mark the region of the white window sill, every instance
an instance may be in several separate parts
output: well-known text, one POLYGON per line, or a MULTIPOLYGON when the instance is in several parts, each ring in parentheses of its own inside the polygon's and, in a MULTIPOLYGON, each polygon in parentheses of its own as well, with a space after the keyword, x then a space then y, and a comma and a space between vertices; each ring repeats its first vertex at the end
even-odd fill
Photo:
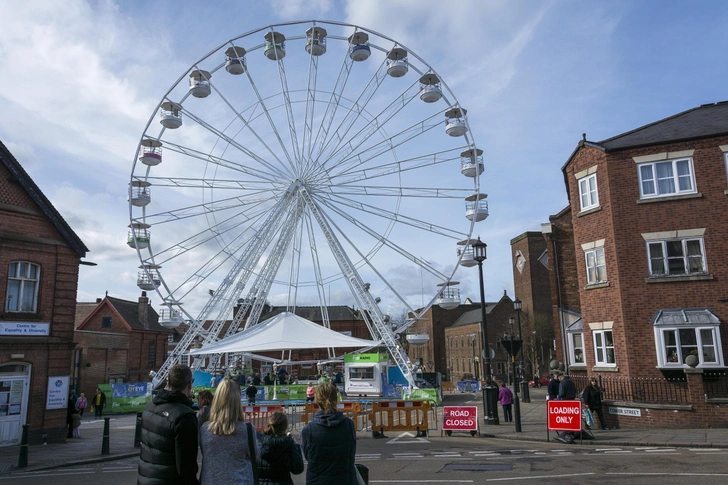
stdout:
POLYGON ((592 371, 595 372, 619 372, 619 368, 615 366, 598 365, 593 367, 592 366, 592 371))
POLYGON ((664 283, 683 282, 698 281, 713 280, 714 276, 711 274, 695 274, 691 275, 657 276, 651 276, 646 278, 645 281, 647 283, 664 283))
POLYGON ((607 287, 611 286, 610 285, 609 281, 603 281, 605 282, 601 282, 588 284, 584 287, 584 290, 589 290, 607 287))
POLYGON ((701 198, 703 197, 702 193, 692 193, 688 194, 673 195, 663 196, 656 196, 637 200, 637 204, 641 204, 650 203, 671 201, 678 200, 696 198, 701 198))
POLYGON ((585 209, 581 210, 577 215, 577 217, 581 217, 589 214, 597 212, 602 210, 602 205, 597 205, 599 206, 595 206, 585 209))
POLYGON ((571 368, 586 369, 586 364, 582 363, 573 363, 568 366, 571 368))

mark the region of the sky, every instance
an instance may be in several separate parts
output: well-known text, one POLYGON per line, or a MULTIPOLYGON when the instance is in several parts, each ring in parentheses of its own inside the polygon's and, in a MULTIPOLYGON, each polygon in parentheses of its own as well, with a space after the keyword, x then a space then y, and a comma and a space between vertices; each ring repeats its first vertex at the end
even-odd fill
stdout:
MULTIPOLYGON (((485 170, 480 179, 480 191, 488 194, 489 218, 476 224, 472 234, 488 244, 488 258, 484 264, 486 300, 496 302, 505 291, 514 297, 510 240, 526 231, 540 231, 540 225, 568 205, 561 168, 585 133, 588 141, 602 140, 700 105, 727 100, 728 65, 720 55, 728 50, 728 9, 722 1, 621 1, 599 2, 557 1, 314 0, 222 1, 208 3, 169 1, 52 1, 0 2, 0 138, 91 251, 85 259, 98 265, 80 267, 78 301, 93 301, 105 294, 134 301, 142 291, 136 286, 139 257, 126 243, 130 212, 127 197, 129 178, 141 168, 134 162, 139 142, 162 99, 199 59, 229 40, 256 29, 293 20, 332 20, 376 31, 410 49, 435 70, 468 113, 470 134, 484 154, 485 170)), ((437 292, 437 279, 414 268, 388 261, 384 250, 379 261, 394 274, 386 278, 415 307, 424 287, 427 301, 437 292)), ((448 275, 455 266, 455 248, 417 236, 404 243, 408 251, 448 275)), ((479 300, 476 268, 459 268, 454 278, 460 282, 461 297, 479 300)), ((177 135, 191 147, 211 148, 210 132, 191 128, 177 135)), ((449 201, 421 201, 422 219, 442 220, 449 201)), ((187 277, 192 267, 171 259, 160 272, 171 282, 187 277)), ((290 80, 306 79, 306 65, 297 62, 290 44, 286 70, 290 80)), ((333 304, 352 304, 338 279, 326 285, 333 304)), ((171 156, 161 165, 168 176, 185 176, 185 164, 171 156)), ((379 287, 387 313, 397 314, 401 307, 388 289, 379 287)), ((285 302, 285 291, 271 292, 273 303, 285 302)), ((459 230, 469 231, 466 219, 457 213, 459 230)), ((207 104, 212 122, 219 100, 207 104)), ((215 289, 220 280, 212 280, 198 289, 215 289)), ((332 81, 336 71, 320 69, 332 81)), ((158 306, 162 300, 154 293, 151 304, 158 306)), ((211 81, 230 76, 222 70, 211 81)), ((258 78, 258 86, 266 89, 266 78, 258 78)), ((377 65, 372 62, 363 69, 371 73, 377 65)), ((193 257, 204 257, 202 248, 193 257)))

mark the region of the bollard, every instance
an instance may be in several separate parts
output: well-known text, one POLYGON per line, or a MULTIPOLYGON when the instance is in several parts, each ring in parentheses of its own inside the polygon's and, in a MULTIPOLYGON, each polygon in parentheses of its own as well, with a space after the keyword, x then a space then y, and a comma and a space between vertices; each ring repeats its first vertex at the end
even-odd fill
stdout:
POLYGON ((141 438, 142 420, 143 412, 137 412, 136 423, 134 442, 134 448, 141 448, 141 438))
POLYGON ((19 457, 18 464, 18 468, 23 468, 27 467, 28 463, 28 433, 29 425, 25 424, 23 426, 19 457))
POLYGON ((102 446, 101 454, 106 455, 110 454, 109 445, 109 423, 110 417, 104 417, 104 426, 102 446))

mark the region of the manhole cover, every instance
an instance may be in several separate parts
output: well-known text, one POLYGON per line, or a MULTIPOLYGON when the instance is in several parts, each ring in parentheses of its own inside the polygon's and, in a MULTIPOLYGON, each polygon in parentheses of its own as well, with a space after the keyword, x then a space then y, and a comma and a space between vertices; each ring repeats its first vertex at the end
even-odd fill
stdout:
POLYGON ((442 469, 449 471, 511 471, 513 468, 513 466, 508 464, 478 464, 456 463, 452 463, 447 465, 442 469))

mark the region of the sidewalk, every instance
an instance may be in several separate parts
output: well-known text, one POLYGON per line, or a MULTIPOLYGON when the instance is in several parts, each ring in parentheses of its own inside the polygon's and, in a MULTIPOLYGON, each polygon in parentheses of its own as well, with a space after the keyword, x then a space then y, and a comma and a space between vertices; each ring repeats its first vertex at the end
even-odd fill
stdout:
MULTIPOLYGON (((60 467, 80 465, 137 457, 140 449, 133 446, 136 421, 136 414, 110 415, 109 455, 101 455, 104 422, 85 415, 81 427, 82 439, 70 439, 64 444, 33 445, 29 447, 27 468, 17 469, 20 446, 0 447, 0 475, 21 470, 36 471, 60 467)), ((728 428, 712 429, 685 429, 652 428, 640 429, 593 430, 594 440, 583 440, 584 446, 634 446, 657 447, 705 447, 728 448, 728 428)), ((545 442, 547 438, 545 388, 531 390, 531 403, 521 403, 522 433, 515 433, 515 424, 502 422, 502 410, 499 406, 500 425, 482 426, 482 396, 469 393, 446 393, 444 405, 470 404, 478 406, 481 425, 481 438, 488 439, 519 440, 545 442)), ((360 431, 357 439, 364 440, 371 439, 371 431, 360 431)), ((550 432, 551 441, 557 446, 579 446, 579 440, 573 445, 568 445, 552 440, 556 432, 550 432)), ((440 431, 431 430, 430 439, 439 440, 440 431)))

